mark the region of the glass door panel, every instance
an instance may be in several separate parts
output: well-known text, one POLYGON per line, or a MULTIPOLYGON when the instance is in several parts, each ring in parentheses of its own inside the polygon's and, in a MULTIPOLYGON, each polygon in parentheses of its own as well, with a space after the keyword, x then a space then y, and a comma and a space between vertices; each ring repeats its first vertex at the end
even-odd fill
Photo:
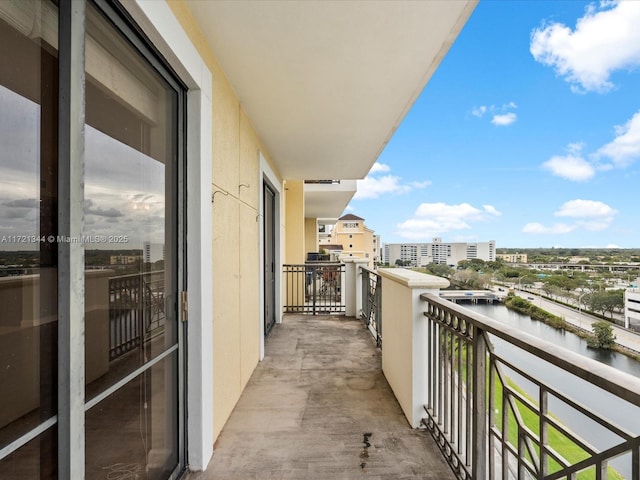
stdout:
POLYGON ((175 416, 170 414, 177 409, 178 393, 174 387, 177 376, 177 351, 158 362, 91 409, 87 411, 85 428, 87 439, 85 479, 122 478, 157 480, 168 478, 178 462, 177 430, 178 426, 175 416))
POLYGON ((132 31, 126 29, 123 35, 94 8, 87 9, 86 61, 85 192, 84 208, 85 296, 86 452, 86 478, 166 478, 178 466, 178 340, 177 292, 178 288, 178 208, 178 151, 179 91, 164 79, 132 42, 132 31))
POLYGON ((55 417, 57 406, 57 252, 55 240, 57 229, 57 109, 58 102, 57 9, 53 3, 35 0, 28 2, 0 2, 0 48, 3 52, 0 67, 0 450, 0 477, 28 479, 49 478, 56 473, 56 455, 55 417))
POLYGON ((176 163, 176 93, 111 26, 94 11, 89 9, 87 27, 86 64, 85 197, 84 209, 86 370, 87 400, 92 398, 138 368, 177 344, 176 291, 176 219, 173 205, 177 202, 176 163))

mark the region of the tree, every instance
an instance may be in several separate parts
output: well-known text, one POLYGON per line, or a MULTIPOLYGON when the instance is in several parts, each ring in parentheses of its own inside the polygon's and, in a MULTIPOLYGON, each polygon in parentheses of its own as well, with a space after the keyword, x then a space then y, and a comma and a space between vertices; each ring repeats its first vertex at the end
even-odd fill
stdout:
POLYGON ((613 316, 613 312, 622 310, 624 307, 624 290, 616 290, 608 291, 605 290, 593 292, 585 296, 584 302, 587 306, 589 310, 603 314, 609 313, 612 318, 613 316))
POLYGON ((545 277, 544 283, 547 285, 555 286, 567 292, 569 292, 580 286, 580 281, 576 278, 571 277, 561 274, 554 274, 549 277, 545 277))
POLYGON ((482 288, 484 283, 483 276, 473 269, 469 268, 469 269, 458 271, 453 275, 453 279, 455 282, 468 288, 482 288))
POLYGON ((613 327, 609 322, 603 321, 592 323, 592 327, 594 335, 587 340, 589 348, 611 349, 615 344, 616 337, 613 331, 613 327))
POLYGON ((520 282, 519 280, 520 285, 524 286, 527 285, 532 285, 538 280, 536 276, 535 275, 530 273, 527 273, 520 277, 520 282))
POLYGON ((477 272, 482 271, 486 268, 486 262, 481 259, 471 259, 467 260, 463 260, 459 261, 457 265, 459 270, 464 270, 471 269, 477 272))
POLYGON ((552 298, 560 296, 562 292, 560 288, 558 286, 549 284, 548 283, 544 283, 542 288, 548 296, 552 298))
POLYGON ((445 264, 429 263, 425 268, 428 272, 434 275, 446 278, 448 278, 454 273, 454 269, 445 264))

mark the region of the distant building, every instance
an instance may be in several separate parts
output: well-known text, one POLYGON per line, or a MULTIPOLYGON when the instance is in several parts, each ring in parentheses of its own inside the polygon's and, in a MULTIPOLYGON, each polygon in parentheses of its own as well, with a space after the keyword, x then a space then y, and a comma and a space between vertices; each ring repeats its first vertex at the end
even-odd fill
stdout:
POLYGON ((639 289, 640 279, 639 277, 630 287, 625 290, 624 295, 624 320, 626 328, 631 328, 632 326, 636 329, 640 329, 640 287, 639 289))
POLYGON ((134 264, 142 259, 142 256, 136 255, 111 255, 110 258, 110 265, 130 265, 134 264))
POLYGON ((508 263, 528 263, 528 258, 527 254, 516 253, 510 254, 496 254, 496 258, 501 259, 508 263))
POLYGON ((318 245, 322 248, 324 246, 332 243, 331 232, 331 226, 326 224, 318 224, 318 245))
POLYGON ((380 235, 374 235, 373 238, 373 242, 374 258, 373 256, 374 265, 381 263, 382 256, 381 247, 381 239, 380 235))
POLYGON ((151 246, 150 242, 146 241, 145 240, 143 247, 144 263, 150 263, 151 261, 151 246))
MULTIPOLYGON (((366 258, 369 262, 369 268, 374 268, 374 262, 379 261, 379 236, 374 235, 374 231, 365 226, 364 219, 352 214, 348 214, 339 218, 331 232, 331 239, 330 244, 337 245, 342 245, 342 256, 348 256, 362 258, 366 258), (377 241, 373 238, 377 236, 377 241)), ((320 246, 326 248, 326 244, 320 246)))
POLYGON ((461 242, 451 243, 442 242, 441 238, 435 237, 431 243, 398 243, 384 244, 383 251, 383 262, 393 266, 398 259, 412 267, 423 267, 432 263, 448 265, 453 267, 457 266, 458 262, 463 260, 480 259, 486 261, 495 261, 496 257, 495 248, 495 241, 468 243, 461 242))

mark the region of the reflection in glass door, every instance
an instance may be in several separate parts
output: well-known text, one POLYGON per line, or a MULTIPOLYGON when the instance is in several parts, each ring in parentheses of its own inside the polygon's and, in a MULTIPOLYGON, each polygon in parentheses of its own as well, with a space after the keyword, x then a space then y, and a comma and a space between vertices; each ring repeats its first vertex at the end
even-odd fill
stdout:
POLYGON ((55 477, 57 470, 57 434, 55 416, 57 412, 57 331, 58 327, 57 288, 58 263, 55 239, 57 232, 57 125, 58 93, 57 10, 53 3, 44 1, 4 2, 0 3, 0 47, 2 54, 0 65, 0 478, 25 480, 55 477))
POLYGON ((43 0, 18 0, 11 2, 0 1, 0 45, 4 56, 0 66, 0 333, 0 479, 58 479, 58 454, 74 456, 68 445, 57 443, 59 391, 65 391, 58 377, 58 355, 70 347, 57 344, 59 327, 67 322, 58 303, 59 242, 82 242, 84 254, 85 438, 85 478, 129 478, 166 479, 176 475, 184 465, 180 387, 181 326, 178 316, 178 293, 181 288, 180 194, 184 90, 113 3, 99 0, 87 7, 85 47, 86 88, 70 95, 85 95, 84 160, 84 216, 77 219, 59 203, 58 125, 58 2, 43 0), (83 226, 81 239, 58 236, 58 218, 83 226))
POLYGON ((133 32, 117 33, 99 12, 88 8, 87 20, 86 57, 85 197, 84 204, 85 272, 86 392, 86 478, 101 478, 105 473, 150 479, 166 479, 179 464, 178 368, 179 338, 177 307, 178 287, 178 124, 182 94, 179 87, 155 68, 136 48, 133 32))

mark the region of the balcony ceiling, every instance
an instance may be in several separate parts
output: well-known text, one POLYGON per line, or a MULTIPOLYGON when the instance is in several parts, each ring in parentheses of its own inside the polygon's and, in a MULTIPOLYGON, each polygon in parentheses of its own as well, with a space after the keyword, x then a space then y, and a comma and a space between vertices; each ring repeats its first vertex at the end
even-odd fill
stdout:
POLYGON ((475 7, 477 0, 383 1, 223 1, 187 0, 188 5, 277 168, 285 179, 364 178, 448 50, 475 7))
POLYGON ((305 216, 311 218, 338 218, 344 210, 357 190, 357 180, 343 180, 338 184, 305 184, 304 192, 305 216))

